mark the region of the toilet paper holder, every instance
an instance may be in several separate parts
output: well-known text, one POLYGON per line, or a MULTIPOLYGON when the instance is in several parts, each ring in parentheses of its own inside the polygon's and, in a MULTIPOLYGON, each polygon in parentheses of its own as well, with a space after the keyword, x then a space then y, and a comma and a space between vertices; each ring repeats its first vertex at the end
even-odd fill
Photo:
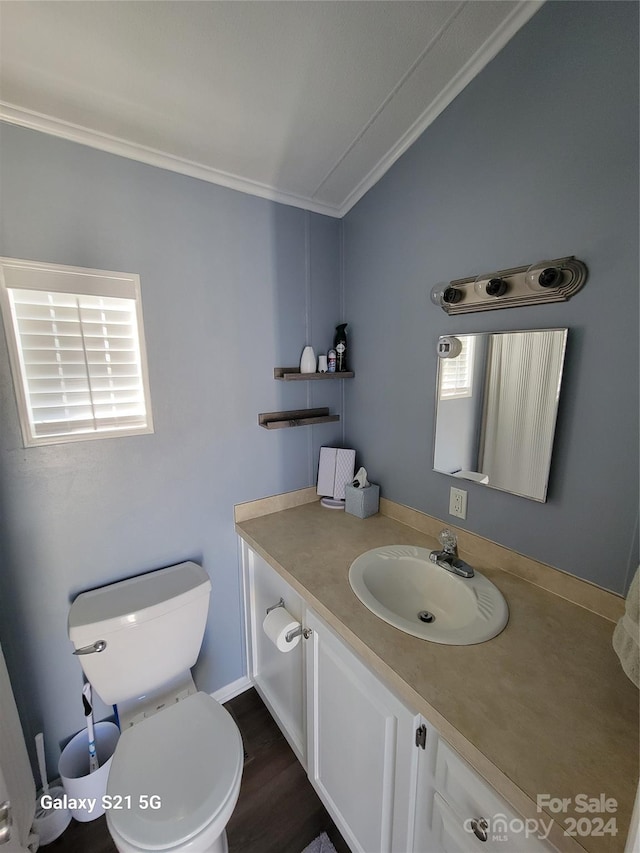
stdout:
MULTIPOLYGON (((288 642, 292 642, 297 637, 301 635, 304 639, 308 639, 312 633, 312 630, 308 628, 304 628, 301 624, 297 627, 288 632, 285 636, 285 640, 288 642)), ((268 615, 271 611, 280 607, 285 608, 285 603, 283 598, 281 597, 277 603, 271 606, 266 608, 266 614, 268 615)))
POLYGON ((266 614, 268 615, 271 611, 280 607, 285 607, 285 603, 283 598, 281 597, 278 602, 278 603, 266 608, 266 614))

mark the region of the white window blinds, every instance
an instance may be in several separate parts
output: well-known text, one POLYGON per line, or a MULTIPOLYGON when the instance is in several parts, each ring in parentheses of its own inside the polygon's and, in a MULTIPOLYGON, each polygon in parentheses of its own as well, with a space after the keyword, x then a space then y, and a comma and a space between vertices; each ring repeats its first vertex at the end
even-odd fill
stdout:
POLYGON ((151 432, 152 428, 137 276, 39 265, 12 267, 10 262, 3 262, 3 310, 12 356, 12 363, 26 445, 120 434, 151 432))
POLYGON ((458 336, 461 345, 461 352, 454 358, 445 358, 440 360, 439 385, 439 399, 444 400, 471 397, 473 392, 474 347, 475 339, 471 336, 458 336))

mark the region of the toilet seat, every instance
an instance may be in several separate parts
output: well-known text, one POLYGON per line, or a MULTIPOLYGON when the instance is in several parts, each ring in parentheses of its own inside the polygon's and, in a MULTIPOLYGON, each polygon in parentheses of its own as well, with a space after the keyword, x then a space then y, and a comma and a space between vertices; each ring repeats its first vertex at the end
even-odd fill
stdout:
POLYGON ((133 726, 122 733, 112 761, 107 787, 112 806, 107 812, 107 822, 110 829, 133 849, 158 851, 180 849, 202 833, 214 834, 212 824, 218 822, 221 835, 237 800, 243 765, 243 748, 240 733, 229 713, 218 702, 200 691, 133 726), (160 799, 160 808, 144 807, 154 795, 160 799), (118 795, 124 798, 117 809, 118 795))

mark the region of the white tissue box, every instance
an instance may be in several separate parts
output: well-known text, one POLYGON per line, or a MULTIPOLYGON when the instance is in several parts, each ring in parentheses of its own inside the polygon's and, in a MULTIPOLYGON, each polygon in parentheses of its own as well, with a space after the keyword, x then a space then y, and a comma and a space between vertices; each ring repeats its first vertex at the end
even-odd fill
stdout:
POLYGON ((364 488, 357 488, 351 485, 345 485, 345 511, 353 515, 363 519, 375 514, 379 512, 379 486, 375 484, 371 484, 364 488))

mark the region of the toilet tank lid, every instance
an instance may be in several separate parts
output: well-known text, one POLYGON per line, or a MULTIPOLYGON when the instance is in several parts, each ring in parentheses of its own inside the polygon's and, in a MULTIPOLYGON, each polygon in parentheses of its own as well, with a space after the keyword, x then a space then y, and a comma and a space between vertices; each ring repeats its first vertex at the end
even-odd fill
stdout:
POLYGON ((210 593, 211 583, 205 570, 196 563, 189 561, 141 575, 80 594, 71 605, 68 620, 68 632, 71 640, 81 645, 86 640, 86 630, 99 628, 105 634, 158 617, 172 610, 186 605, 199 597, 210 593))

